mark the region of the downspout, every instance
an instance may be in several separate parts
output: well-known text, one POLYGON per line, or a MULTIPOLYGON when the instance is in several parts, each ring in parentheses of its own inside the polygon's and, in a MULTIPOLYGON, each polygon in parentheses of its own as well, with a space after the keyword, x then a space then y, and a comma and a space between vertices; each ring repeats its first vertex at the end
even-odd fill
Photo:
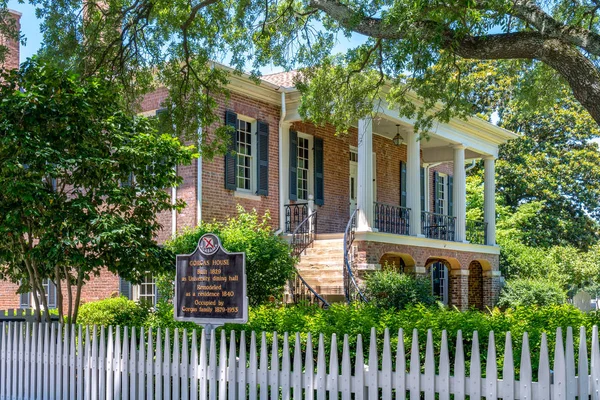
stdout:
POLYGON ((197 225, 200 225, 202 220, 202 165, 203 161, 201 149, 202 143, 202 135, 203 131, 202 127, 199 127, 198 132, 198 148, 199 156, 197 162, 197 200, 196 198, 197 206, 197 225))
POLYGON ((475 160, 472 160, 470 166, 465 167, 465 173, 474 168, 476 164, 475 160))
MULTIPOLYGON (((287 111, 286 108, 286 98, 285 91, 282 90, 281 93, 281 110, 278 133, 278 143, 279 149, 278 153, 279 171, 279 216, 280 228, 274 233, 278 235, 284 232, 285 222, 285 201, 284 194, 285 190, 284 179, 283 177, 286 172, 283 168, 284 151, 283 146, 283 126, 287 111)), ((281 90, 281 86, 278 90, 281 90)))

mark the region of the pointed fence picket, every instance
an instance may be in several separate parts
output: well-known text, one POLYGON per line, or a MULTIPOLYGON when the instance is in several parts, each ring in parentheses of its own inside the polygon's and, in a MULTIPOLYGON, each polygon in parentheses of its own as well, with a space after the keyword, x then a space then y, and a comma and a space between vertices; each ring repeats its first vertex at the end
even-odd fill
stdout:
POLYGON ((198 342, 196 332, 142 329, 122 327, 81 327, 22 321, 3 321, 0 326, 0 400, 72 400, 79 399, 102 400, 138 400, 273 399, 355 400, 366 399, 401 400, 408 399, 463 399, 551 400, 598 399, 600 391, 600 346, 597 326, 593 328, 589 347, 585 328, 581 328, 576 339, 572 328, 557 329, 552 352, 548 347, 548 337, 543 333, 538 350, 539 364, 534 378, 529 334, 523 333, 521 349, 514 349, 512 336, 509 332, 500 340, 490 331, 483 364, 480 357, 481 351, 477 331, 471 337, 471 361, 467 372, 463 334, 457 331, 455 347, 451 350, 446 331, 436 336, 441 342, 435 346, 433 331, 427 331, 422 354, 418 332, 407 335, 400 328, 394 340, 386 329, 381 339, 373 329, 363 352, 363 339, 359 334, 353 349, 347 334, 342 339, 332 334, 328 353, 325 337, 320 334, 317 341, 309 333, 303 341, 300 335, 274 334, 269 339, 265 333, 251 333, 248 349, 245 332, 212 334, 209 340, 203 331, 198 342), (496 340, 504 341, 504 352, 497 355, 496 340), (405 342, 405 336, 413 336, 409 347, 405 342))

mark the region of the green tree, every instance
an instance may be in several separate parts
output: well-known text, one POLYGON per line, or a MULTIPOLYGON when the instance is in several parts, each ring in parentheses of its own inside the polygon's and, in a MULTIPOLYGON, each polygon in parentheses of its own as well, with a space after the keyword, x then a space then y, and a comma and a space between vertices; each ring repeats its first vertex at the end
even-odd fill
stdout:
POLYGON ((83 3, 77 0, 31 0, 43 20, 44 54, 79 69, 82 73, 93 74, 103 67, 109 68, 123 85, 130 101, 159 84, 169 87, 168 106, 179 130, 196 134, 198 125, 209 126, 218 120, 215 98, 228 95, 224 85, 228 74, 225 70, 211 67, 211 60, 224 60, 238 71, 249 68, 257 75, 261 66, 271 63, 287 69, 305 67, 298 86, 304 91, 302 109, 304 116, 319 122, 332 121, 342 132, 357 118, 371 112, 384 82, 392 85, 384 97, 404 115, 417 117, 417 129, 427 129, 435 118, 444 120, 453 115, 472 115, 475 104, 493 107, 508 97, 495 91, 489 93, 479 90, 488 79, 479 64, 470 60, 489 60, 502 75, 499 79, 511 84, 512 93, 532 104, 543 98, 549 105, 562 96, 565 85, 596 122, 600 122, 600 73, 597 62, 600 51, 599 21, 596 1, 484 0, 462 1, 353 0, 251 1, 209 0, 193 2, 185 0, 90 0, 83 3), (340 55, 331 55, 334 45, 352 34, 361 35, 362 43, 340 55))
POLYGON ((123 111, 121 100, 110 81, 101 77, 84 79, 76 74, 33 59, 23 64, 21 70, 3 74, 0 80, 0 202, 0 277, 18 283, 20 292, 33 292, 36 309, 47 308, 46 294, 41 280, 50 279, 56 286, 58 312, 76 322, 82 285, 103 268, 134 282, 140 280, 146 270, 160 270, 169 254, 158 246, 154 238, 161 227, 156 218, 158 212, 182 207, 183 203, 171 204, 170 196, 163 188, 179 185, 181 181, 172 165, 190 164, 194 154, 193 149, 183 146, 179 139, 156 131, 155 121, 140 117, 132 117, 123 111), (63 311, 63 297, 69 307, 63 311))
MULTIPOLYGON (((238 204, 237 215, 230 218, 225 222, 204 223, 193 229, 183 232, 164 245, 174 254, 189 254, 195 250, 202 235, 209 232, 215 233, 219 238, 224 248, 230 252, 246 252, 246 272, 248 296, 250 305, 256 305, 269 302, 273 296, 277 300, 282 298, 284 286, 293 275, 295 263, 288 244, 282 237, 274 234, 269 221, 270 217, 268 213, 260 217, 255 210, 247 212, 238 204)), ((174 260, 170 259, 168 265, 170 272, 160 281, 166 298, 170 299, 174 296, 172 284, 174 273, 173 268, 174 260)))

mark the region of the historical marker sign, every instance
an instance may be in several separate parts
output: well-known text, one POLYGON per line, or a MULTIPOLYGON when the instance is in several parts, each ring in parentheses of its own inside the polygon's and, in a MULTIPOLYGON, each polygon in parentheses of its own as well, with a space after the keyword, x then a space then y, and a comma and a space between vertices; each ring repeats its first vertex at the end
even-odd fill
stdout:
POLYGON ((225 323, 246 323, 248 318, 248 307, 245 268, 245 253, 230 253, 223 249, 217 236, 213 234, 206 234, 200 238, 197 248, 191 255, 177 255, 174 310, 176 320, 194 322, 201 324, 221 325, 225 323))

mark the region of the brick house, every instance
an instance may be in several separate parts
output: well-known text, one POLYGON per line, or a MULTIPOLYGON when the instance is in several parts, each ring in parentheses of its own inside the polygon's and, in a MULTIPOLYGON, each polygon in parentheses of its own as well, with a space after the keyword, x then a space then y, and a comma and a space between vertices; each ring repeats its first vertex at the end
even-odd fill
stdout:
MULTIPOLYGON (((493 305, 500 289, 499 250, 495 243, 494 164, 499 145, 516 136, 512 133, 477 118, 439 123, 429 135, 429 140, 418 140, 413 131, 413 122, 382 104, 373 118, 360 119, 347 136, 336 136, 333 127, 316 125, 301 120, 298 111, 300 94, 293 86, 293 72, 265 75, 258 86, 246 76, 230 75, 231 98, 218 104, 224 123, 235 127, 234 146, 237 154, 217 157, 210 161, 199 158, 193 165, 177 167, 184 184, 171 190, 173 199, 182 199, 188 204, 181 213, 167 212, 158 215, 163 228, 158 238, 161 243, 186 227, 194 226, 203 221, 222 220, 235 213, 237 204, 260 213, 270 212, 273 229, 289 238, 301 256, 297 267, 301 278, 292 287, 287 299, 305 295, 337 302, 356 295, 355 282, 359 283, 364 275, 385 265, 406 273, 431 276, 434 292, 442 302, 463 309, 493 305), (466 220, 466 170, 478 159, 484 159, 485 175, 484 221, 466 220)), ((156 300, 156 290, 151 276, 141 285, 133 286, 106 271, 86 284, 82 294, 83 302, 120 294, 148 302, 156 300)), ((16 286, 0 281, 0 308, 29 307, 28 295, 14 295, 16 286)), ((142 108, 145 115, 156 115, 167 92, 160 89, 144 98, 142 108)))

